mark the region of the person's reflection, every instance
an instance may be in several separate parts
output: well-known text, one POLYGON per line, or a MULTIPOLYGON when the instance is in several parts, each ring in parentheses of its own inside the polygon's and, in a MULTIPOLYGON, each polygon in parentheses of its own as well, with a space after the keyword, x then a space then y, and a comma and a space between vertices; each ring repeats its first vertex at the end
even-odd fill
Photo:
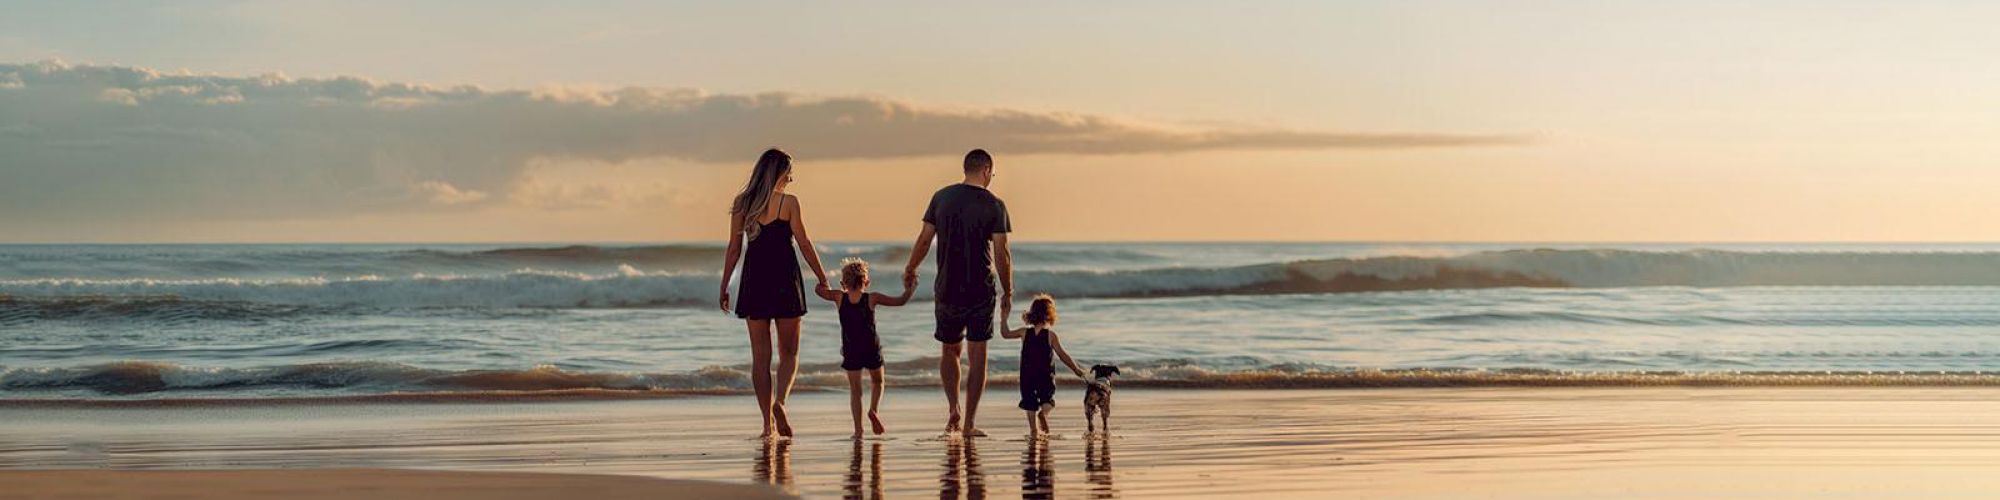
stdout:
POLYGON ((972 500, 983 500, 986 494, 983 475, 974 440, 949 439, 945 441, 946 458, 943 462, 943 471, 940 476, 940 499, 950 499, 965 498, 972 500))
POLYGON ((1108 436, 1100 435, 1090 438, 1086 443, 1086 465, 1087 481, 1091 486, 1091 498, 1115 498, 1117 494, 1113 481, 1111 454, 1108 436))
POLYGON ((856 440, 853 445, 849 471, 846 479, 844 499, 853 499, 871 498, 879 499, 883 496, 882 473, 882 461, 883 445, 879 442, 869 444, 868 462, 865 470, 863 464, 863 441, 856 440))
POLYGON ((763 440, 760 453, 752 465, 755 482, 769 483, 788 494, 796 494, 791 471, 790 440, 777 439, 775 440, 763 440))
POLYGON ((1024 499, 1052 499, 1055 494, 1055 470, 1052 457, 1048 449, 1048 441, 1039 439, 1030 439, 1022 457, 1022 495, 1024 499))

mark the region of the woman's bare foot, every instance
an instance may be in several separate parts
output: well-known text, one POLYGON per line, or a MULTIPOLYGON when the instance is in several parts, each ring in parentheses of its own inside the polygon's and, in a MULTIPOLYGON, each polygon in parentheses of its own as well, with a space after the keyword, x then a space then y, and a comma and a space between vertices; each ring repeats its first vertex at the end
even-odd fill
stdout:
POLYGON ((962 435, 967 438, 980 437, 987 437, 988 435, 985 431, 972 427, 966 427, 963 431, 962 435))
POLYGON ((759 439, 769 440, 775 438, 777 435, 773 422, 767 418, 763 421, 762 430, 757 437, 759 439))
POLYGON ((955 411, 950 414, 945 431, 948 434, 958 431, 961 416, 955 411))
MULTIPOLYGON (((874 434, 881 435, 886 433, 886 427, 875 411, 871 411, 867 414, 869 419, 872 424, 874 434)), ((859 431, 857 428, 857 434, 859 431)))
POLYGON ((863 439, 863 433, 861 429, 857 428, 850 437, 850 439, 858 441, 863 439))
POLYGON ((775 404, 773 407, 773 416, 777 432, 780 436, 789 438, 793 436, 793 430, 788 421, 786 410, 782 404, 775 404))

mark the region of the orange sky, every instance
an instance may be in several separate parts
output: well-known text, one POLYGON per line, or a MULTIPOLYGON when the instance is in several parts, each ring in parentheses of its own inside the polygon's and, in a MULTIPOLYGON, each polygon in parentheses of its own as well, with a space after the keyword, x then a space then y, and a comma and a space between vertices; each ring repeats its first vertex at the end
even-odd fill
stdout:
MULTIPOLYGON (((1419 2, 1025 5, 944 7, 900 2, 774 8, 753 3, 688 7, 614 1, 589 10, 513 3, 243 3, 217 0, 117 10, 46 4, 0 22, 0 63, 48 60, 247 78, 280 71, 289 85, 353 75, 383 94, 366 109, 408 104, 386 93, 406 83, 436 90, 429 100, 471 84, 497 105, 461 125, 301 130, 274 146, 256 120, 225 126, 208 149, 132 145, 85 164, 64 145, 261 115, 198 115, 183 123, 88 123, 46 96, 75 95, 79 109, 111 103, 145 107, 168 95, 118 89, 75 92, 0 74, 0 110, 0 157, 2 242, 131 241, 720 241, 724 207, 763 144, 792 149, 813 232, 823 240, 904 240, 932 189, 956 179, 956 150, 992 147, 1003 172, 998 185, 1025 240, 1719 241, 2000 241, 2000 203, 1993 202, 2000 71, 1984 61, 2000 51, 2000 34, 1986 25, 2000 6, 1954 3, 1533 2, 1500 5, 1419 2), (818 114, 746 128, 724 147, 655 146, 647 136, 599 141, 591 132, 529 146, 546 135, 620 127, 615 114, 562 115, 559 108, 517 113, 508 91, 600 102, 629 86, 671 100, 688 94, 739 98, 784 91, 792 100, 845 99, 905 121, 848 138, 840 120, 818 130, 818 114), (1349 133, 1513 139, 1509 141, 1396 148, 1339 145, 1349 133), (161 169, 123 168, 161 158, 185 160, 161 169), (351 37, 355 20, 369 20, 370 36, 351 37), (922 125, 967 117, 961 128, 922 125), (1022 118, 1009 124, 986 123, 997 114, 1022 118)), ((227 92, 193 95, 206 106, 231 106, 227 92)), ((276 124, 337 122, 287 115, 276 124)))

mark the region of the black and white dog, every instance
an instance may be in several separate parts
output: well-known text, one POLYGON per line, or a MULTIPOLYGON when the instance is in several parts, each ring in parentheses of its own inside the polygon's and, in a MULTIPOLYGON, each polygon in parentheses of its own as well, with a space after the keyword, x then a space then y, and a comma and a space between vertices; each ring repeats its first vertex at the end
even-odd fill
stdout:
POLYGON ((1092 378, 1088 382, 1083 406, 1085 411, 1086 421, 1089 426, 1089 432, 1097 433, 1098 416, 1101 415, 1104 432, 1109 433, 1109 417, 1112 391, 1111 382, 1114 376, 1119 373, 1119 369, 1114 365, 1099 364, 1091 367, 1092 378))

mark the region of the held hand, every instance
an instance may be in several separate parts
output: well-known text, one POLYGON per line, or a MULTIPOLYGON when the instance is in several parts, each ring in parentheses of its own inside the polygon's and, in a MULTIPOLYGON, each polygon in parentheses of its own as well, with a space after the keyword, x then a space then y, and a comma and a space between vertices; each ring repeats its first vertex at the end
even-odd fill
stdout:
POLYGON ((917 286, 919 277, 918 272, 915 268, 905 268, 903 276, 903 284, 906 289, 913 289, 917 286))
POLYGON ((817 284, 815 290, 816 292, 824 294, 825 293, 831 293, 832 291, 826 282, 822 281, 817 284))

